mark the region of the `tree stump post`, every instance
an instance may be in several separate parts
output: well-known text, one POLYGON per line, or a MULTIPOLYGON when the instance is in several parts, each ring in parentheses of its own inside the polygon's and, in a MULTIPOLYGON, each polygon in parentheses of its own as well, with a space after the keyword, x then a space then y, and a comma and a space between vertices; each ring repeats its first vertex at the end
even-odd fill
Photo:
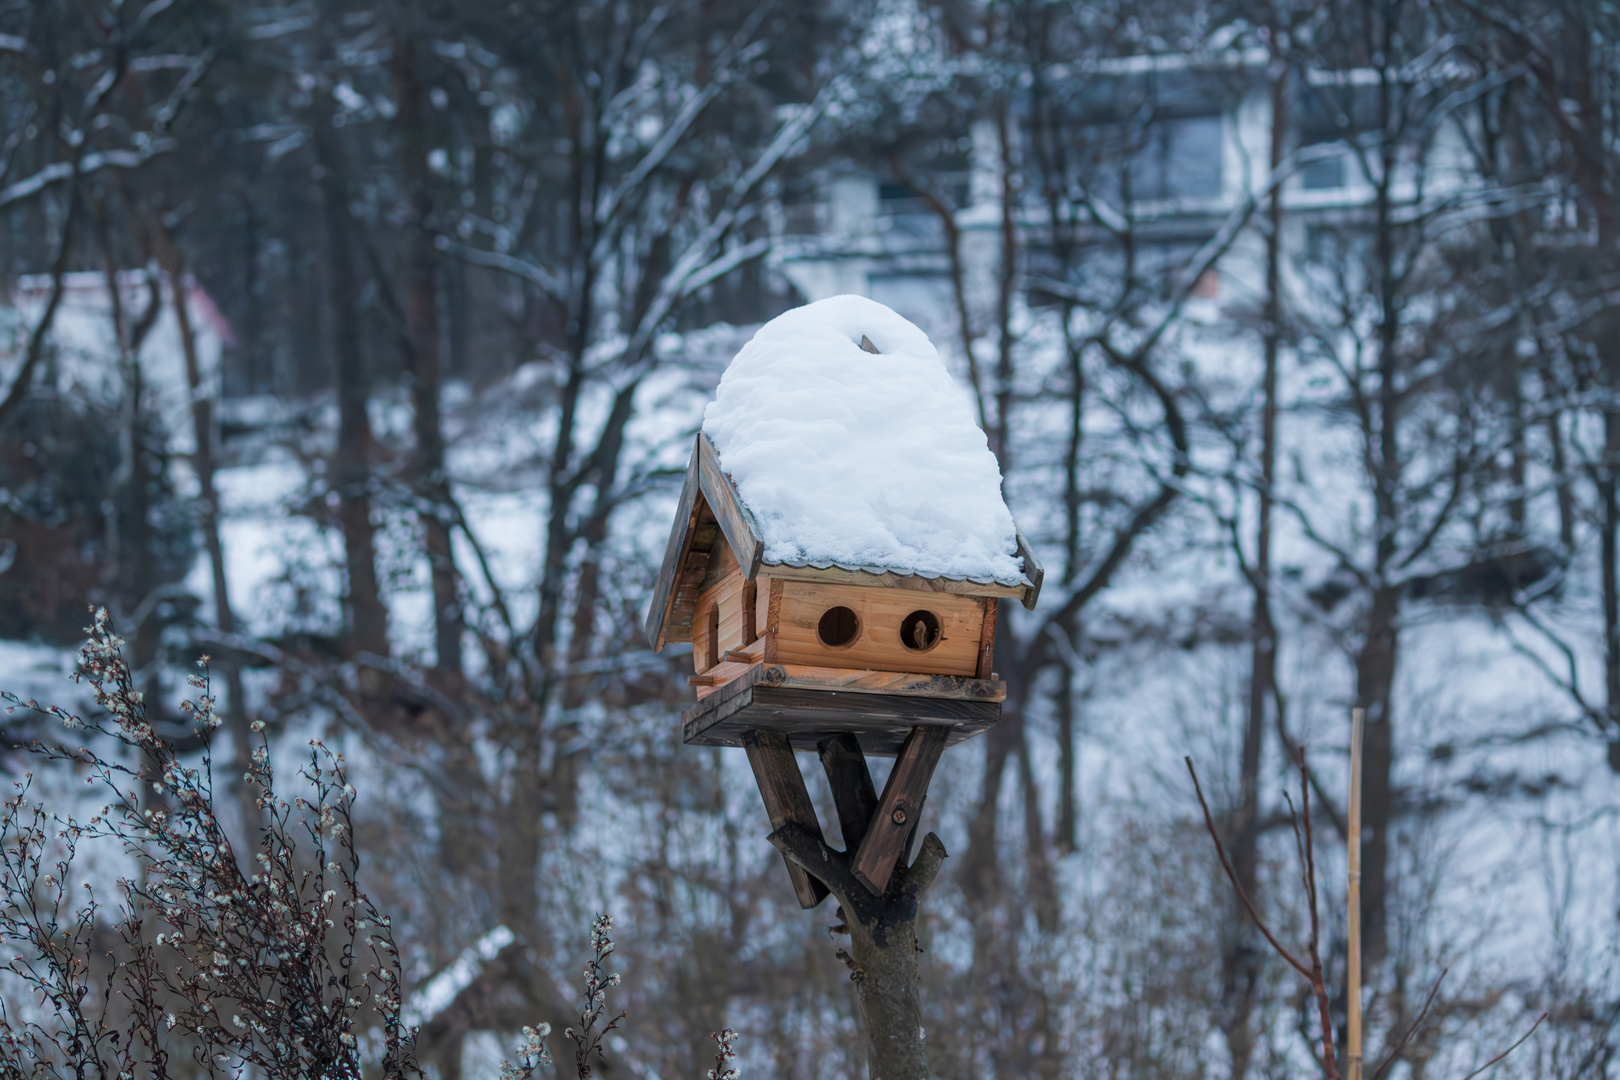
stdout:
MULTIPOLYGON (((856 870, 857 855, 872 838, 880 805, 859 742, 849 733, 823 740, 817 747, 833 791, 846 849, 842 851, 829 847, 819 830, 793 820, 777 827, 767 838, 791 864, 822 882, 836 898, 851 941, 849 961, 865 1032, 870 1080, 926 1080, 929 1072, 918 982, 916 922, 922 896, 933 883, 948 852, 933 832, 925 837, 916 861, 883 870, 884 888, 874 892, 856 870)), ((921 765, 923 790, 939 756, 934 739, 915 733, 908 746, 915 744, 920 759, 904 774, 898 761, 884 795, 910 793, 921 765)), ((918 817, 914 812, 894 857, 904 854, 918 817)), ((921 794, 908 804, 920 810, 921 794)))

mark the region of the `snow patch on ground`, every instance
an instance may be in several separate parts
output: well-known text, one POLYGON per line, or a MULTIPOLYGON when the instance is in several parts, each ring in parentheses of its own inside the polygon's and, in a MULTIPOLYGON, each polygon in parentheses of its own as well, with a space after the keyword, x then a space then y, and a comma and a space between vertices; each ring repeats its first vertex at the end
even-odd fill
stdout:
POLYGON ((861 296, 836 296, 789 311, 764 325, 729 365, 705 414, 704 429, 760 527, 766 562, 876 568, 924 575, 1018 583, 1021 577, 1014 522, 1002 496, 999 470, 965 392, 952 378, 924 332, 887 307, 861 296), (879 350, 876 355, 861 349, 864 336, 879 350))

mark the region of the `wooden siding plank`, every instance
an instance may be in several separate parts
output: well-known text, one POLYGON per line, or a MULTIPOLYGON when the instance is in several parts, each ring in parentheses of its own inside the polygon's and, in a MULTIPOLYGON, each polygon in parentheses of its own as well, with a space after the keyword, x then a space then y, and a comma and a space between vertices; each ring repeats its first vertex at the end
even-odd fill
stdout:
MULTIPOLYGON (((818 840, 822 837, 821 828, 793 751, 786 737, 777 732, 757 731, 744 736, 744 745, 773 830, 791 823, 807 828, 818 840)), ((828 893, 824 884, 784 857, 796 896, 804 909, 814 908, 828 893)))
POLYGON ((738 571, 737 576, 741 578, 738 561, 729 543, 723 536, 717 538, 712 548, 702 585, 704 592, 709 590, 734 571, 738 571))
POLYGON ((702 682, 689 678, 689 684, 696 687, 696 699, 701 701, 719 691, 737 679, 759 667, 758 662, 723 660, 694 679, 710 681, 702 682))
POLYGON ((755 638, 754 640, 739 648, 729 650, 725 656, 727 661, 750 663, 757 663, 764 659, 764 638, 755 638))

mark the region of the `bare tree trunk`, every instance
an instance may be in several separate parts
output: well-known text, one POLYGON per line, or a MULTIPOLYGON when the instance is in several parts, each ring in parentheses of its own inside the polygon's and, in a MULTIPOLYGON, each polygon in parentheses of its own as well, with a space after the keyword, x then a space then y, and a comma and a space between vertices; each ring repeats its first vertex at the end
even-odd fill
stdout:
POLYGON ((1393 816, 1391 777, 1394 757, 1392 697, 1397 656, 1399 603, 1398 589, 1383 586, 1373 593, 1367 619, 1364 643, 1357 660, 1356 706, 1366 710, 1363 769, 1362 923, 1364 955, 1369 963, 1377 964, 1387 953, 1387 882, 1389 855, 1389 831, 1393 816))
MULTIPOLYGON (((189 309, 180 254, 160 213, 149 214, 158 258, 168 279, 180 335, 191 402, 191 414, 195 447, 191 461, 199 486, 202 531, 210 564, 217 628, 225 638, 237 633, 237 622, 230 599, 220 525, 220 506, 214 478, 217 467, 214 444, 215 430, 212 399, 204 391, 195 334, 189 309)), ((259 817, 257 798, 250 786, 241 779, 252 767, 249 724, 240 665, 227 655, 216 662, 226 682, 226 720, 232 739, 235 766, 229 783, 242 815, 242 827, 250 834, 259 817)))
MULTIPOLYGON (((1365 961, 1377 966, 1388 953, 1387 911, 1389 843, 1394 816, 1392 772, 1394 763, 1393 696, 1402 590, 1394 580, 1401 522, 1402 464, 1400 430, 1402 410, 1398 343, 1402 327, 1403 295, 1396 251, 1397 243, 1393 186, 1398 157, 1394 142, 1386 139, 1379 149, 1379 171, 1375 184, 1374 268, 1379 316, 1377 331, 1377 404, 1375 429, 1366 432, 1366 459, 1372 463, 1375 551, 1373 582, 1363 642, 1356 664, 1356 704, 1365 711, 1363 802, 1362 928, 1365 961)), ((1387 130, 1394 111, 1395 77, 1388 66, 1378 68, 1378 117, 1382 129, 1387 130)), ((1396 22, 1386 8, 1379 31, 1387 64, 1397 55, 1396 22)))
MULTIPOLYGON (((1018 751, 1024 740, 1022 701, 1026 701, 1028 687, 1021 684, 1022 658, 1012 654, 1013 637, 1003 626, 997 635, 997 669, 1009 683, 1001 720, 986 734, 983 784, 978 808, 968 830, 968 848, 959 878, 968 903, 981 913, 998 901, 1002 888, 996 841, 999 824, 999 800, 1009 758, 1018 751)), ((1018 254, 1017 195, 1012 169, 1012 141, 1010 105, 1003 101, 996 118, 1001 174, 1001 222, 995 322, 998 334, 994 392, 996 409, 988 440, 1004 473, 1008 469, 1011 403, 1014 366, 1011 311, 1018 254)), ((976 964, 993 952, 993 944, 981 936, 976 952, 976 964)), ((997 614, 1004 623, 1009 613, 1004 605, 997 614)), ((988 928, 990 921, 980 919, 975 926, 988 928)))
MULTIPOLYGON (((154 473, 145 402, 144 370, 140 361, 140 350, 161 309, 161 291, 156 280, 148 278, 149 298, 145 311, 133 319, 126 313, 115 248, 104 203, 96 201, 92 208, 123 386, 119 426, 120 458, 112 483, 112 498, 107 502, 108 528, 114 539, 103 573, 103 583, 115 611, 122 615, 152 609, 144 602, 156 586, 151 557, 153 542, 149 482, 154 473)), ((158 655, 159 635, 142 618, 130 620, 124 628, 129 638, 132 665, 139 674, 158 655)), ((157 689, 154 680, 147 689, 157 689)), ((155 680, 155 672, 146 677, 155 680)))
POLYGON ((414 485, 420 505, 426 505, 420 517, 430 569, 435 635, 435 671, 443 678, 458 682, 462 672, 463 618, 451 538, 454 515, 450 505, 440 413, 441 366, 438 312, 438 259, 431 230, 432 199, 426 165, 425 111, 414 37, 409 27, 397 37, 394 66, 404 176, 412 209, 407 317, 412 369, 412 390, 415 444, 414 485))
POLYGON ((909 867, 898 865, 882 895, 875 895, 856 879, 850 866, 877 802, 864 759, 853 736, 843 736, 822 743, 822 759, 833 787, 846 850, 836 851, 802 825, 788 824, 771 833, 769 840, 789 860, 823 882, 838 901, 842 927, 852 937, 849 957, 866 1039, 870 1080, 927 1080, 929 1071, 918 978, 916 925, 921 897, 931 886, 947 854, 942 842, 931 832, 924 838, 917 858, 909 867))
POLYGON ((1620 471, 1620 413, 1607 409, 1604 414, 1604 455, 1596 483, 1600 506, 1600 534, 1601 584, 1605 650, 1605 708, 1609 731, 1608 757, 1611 768, 1620 773, 1620 564, 1620 500, 1617 496, 1617 475, 1620 471))
MULTIPOLYGON (((1253 593, 1250 630, 1251 660, 1246 719, 1240 757, 1239 804, 1230 828, 1233 869, 1240 887, 1250 898, 1258 896, 1260 773, 1264 752, 1267 710, 1275 688, 1276 630, 1270 603, 1273 495, 1276 467, 1277 384, 1281 331, 1282 204, 1275 190, 1268 199, 1266 247, 1266 296, 1264 313, 1259 485, 1254 558, 1249 576, 1253 593)), ((1222 953, 1223 984, 1227 1013, 1223 1026, 1231 1062, 1230 1077, 1239 1080, 1247 1074, 1253 1050, 1251 1023, 1259 982, 1261 952, 1241 911, 1230 923, 1237 928, 1222 953)), ((1270 166, 1274 174, 1283 161, 1287 128, 1287 74, 1280 64, 1271 86, 1270 166)), ((1275 65, 1279 30, 1274 24, 1271 29, 1275 65)))
POLYGON ((315 126, 333 317, 332 343, 340 428, 331 466, 331 485, 340 497, 339 522, 344 544, 347 575, 345 595, 345 654, 371 653, 382 657, 388 655, 388 613, 381 598, 376 566, 369 460, 372 435, 367 411, 369 392, 361 343, 359 300, 362 285, 354 265, 347 195, 328 117, 320 117, 315 126))
POLYGON ((72 241, 81 198, 78 165, 75 159, 64 198, 63 215, 58 234, 56 248, 49 273, 50 288, 43 311, 28 335, 23 362, 0 404, 0 429, 9 423, 30 391, 65 290, 65 279, 73 245, 72 241))
POLYGON ((1074 689, 1075 672, 1066 663, 1059 666, 1060 681, 1055 699, 1058 745, 1058 804, 1054 835, 1054 841, 1060 858, 1078 849, 1078 750, 1076 742, 1076 703, 1074 689))
POLYGON ((1559 544, 1566 559, 1574 552, 1576 511, 1574 489, 1570 477, 1561 415, 1556 412, 1547 418, 1547 434, 1551 449, 1559 527, 1559 544))

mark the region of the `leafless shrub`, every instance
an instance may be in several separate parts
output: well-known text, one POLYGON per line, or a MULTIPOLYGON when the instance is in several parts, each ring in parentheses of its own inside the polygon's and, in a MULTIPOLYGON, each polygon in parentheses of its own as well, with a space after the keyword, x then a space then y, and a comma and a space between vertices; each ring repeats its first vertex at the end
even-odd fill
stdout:
POLYGON ((611 915, 598 914, 593 921, 590 937, 593 955, 584 968, 585 990, 583 995, 585 1006, 581 1013, 579 1026, 565 1029, 565 1035, 574 1042, 577 1076, 583 1080, 593 1074, 589 1059, 593 1053, 605 1063, 606 1059, 600 1044, 628 1015, 627 1010, 605 1021, 607 991, 621 983, 620 973, 605 973, 606 959, 617 948, 611 934, 613 923, 611 915))
POLYGON ((711 1034, 717 1045, 717 1050, 714 1067, 707 1072, 705 1080, 738 1080, 742 1072, 733 1064, 736 1060, 734 1048, 738 1035, 733 1029, 728 1028, 720 1032, 711 1034))
MULTIPOLYGON (((390 1078, 416 1074, 409 1031, 402 1027, 399 958, 388 924, 360 888, 351 817, 355 794, 340 755, 314 740, 301 774, 306 792, 289 800, 276 793, 268 746, 261 736, 245 777, 262 815, 251 858, 238 853, 216 814, 211 757, 206 748, 197 767, 188 766, 153 728, 106 612, 99 611, 74 678, 89 685, 101 713, 87 720, 57 706, 5 695, 10 704, 56 716, 69 728, 111 740, 122 752, 35 742, 40 758, 81 766, 110 801, 85 822, 34 801, 28 781, 19 784, 0 812, 0 934, 16 950, 7 967, 37 998, 37 1017, 0 1013, 0 1064, 10 1076, 195 1074, 177 1059, 189 1056, 210 1075, 252 1067, 270 1078, 359 1077, 364 1063, 390 1078), (135 864, 136 873, 117 882, 116 942, 101 941, 100 901, 87 881, 82 900, 70 896, 76 854, 93 841, 114 841, 135 864)), ((203 658, 189 682, 199 695, 182 706, 203 735, 220 726, 203 658)))

